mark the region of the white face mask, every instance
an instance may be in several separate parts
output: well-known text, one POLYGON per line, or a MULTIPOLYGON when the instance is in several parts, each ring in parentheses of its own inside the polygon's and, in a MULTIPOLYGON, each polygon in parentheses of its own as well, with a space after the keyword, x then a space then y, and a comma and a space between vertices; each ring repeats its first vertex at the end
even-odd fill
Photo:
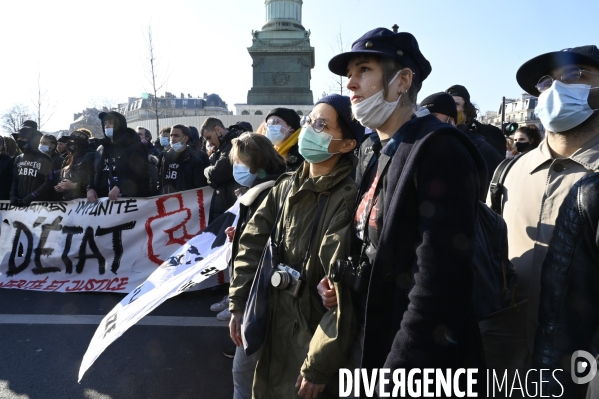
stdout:
POLYGON ((114 137, 113 136, 113 128, 105 128, 105 135, 110 138, 114 137))
POLYGON ((565 84, 558 80, 554 80, 550 88, 540 94, 535 111, 545 128, 552 132, 561 132, 569 130, 581 124, 591 116, 595 110, 591 109, 588 103, 588 98, 590 90, 595 88, 585 84, 565 84))
POLYGON ((176 142, 178 143, 173 143, 172 142, 171 147, 174 151, 179 152, 185 147, 185 144, 181 142, 176 142))
POLYGON ((48 153, 50 151, 50 147, 45 145, 41 145, 41 143, 38 147, 39 151, 43 152, 44 153, 48 153))
MULTIPOLYGON (((403 94, 400 95, 396 101, 391 102, 387 102, 384 97, 384 92, 382 88, 380 91, 368 98, 356 104, 352 105, 352 112, 355 118, 364 126, 373 129, 377 129, 387 121, 397 106, 403 94)), ((394 77, 389 84, 389 88, 402 71, 401 69, 394 77)))
POLYGON ((266 128, 266 134, 267 138, 271 141, 273 145, 277 145, 281 143, 283 140, 286 133, 281 132, 282 125, 268 125, 267 123, 266 128))

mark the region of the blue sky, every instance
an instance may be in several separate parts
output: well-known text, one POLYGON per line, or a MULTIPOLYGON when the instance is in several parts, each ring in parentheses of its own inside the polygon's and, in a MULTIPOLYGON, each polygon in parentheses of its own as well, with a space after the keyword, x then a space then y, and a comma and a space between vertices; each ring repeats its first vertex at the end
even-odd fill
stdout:
MULTIPOLYGON (((153 27, 162 76, 168 77, 165 89, 177 95, 183 92, 195 96, 214 92, 219 94, 232 110, 235 103, 245 103, 247 94, 252 85, 251 59, 246 49, 251 45, 251 31, 260 29, 265 21, 264 0, 173 0, 169 1, 105 0, 101 2, 20 0, 4 5, 0 21, 0 50, 5 61, 0 69, 0 112, 18 103, 29 105, 37 84, 38 70, 55 113, 43 128, 48 131, 66 129, 76 113, 88 106, 125 101, 128 96, 137 96, 149 89, 144 73, 146 51, 144 34, 149 24, 153 27)), ((564 48, 599 43, 599 1, 514 1, 492 2, 486 0, 424 1, 360 0, 303 0, 303 25, 311 31, 311 44, 316 50, 316 65, 312 73, 312 87, 315 101, 325 92, 331 92, 334 82, 326 64, 336 52, 336 37, 339 33, 348 45, 370 29, 398 24, 401 30, 415 35, 425 56, 432 64, 433 71, 424 84, 419 98, 443 90, 456 83, 468 87, 472 99, 482 111, 497 110, 502 96, 517 97, 522 93, 514 78, 520 64, 539 54, 564 48)))

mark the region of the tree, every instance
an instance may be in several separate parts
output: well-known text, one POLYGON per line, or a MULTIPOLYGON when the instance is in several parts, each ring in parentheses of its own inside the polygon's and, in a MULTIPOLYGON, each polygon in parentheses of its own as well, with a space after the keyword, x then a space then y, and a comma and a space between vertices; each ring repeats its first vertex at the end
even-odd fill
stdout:
MULTIPOLYGON (((345 87, 345 77, 333 74, 332 79, 335 82, 329 88, 329 92, 337 92, 341 95, 345 94, 344 93, 345 87)), ((341 28, 339 28, 339 31, 335 37, 335 44, 331 46, 332 50, 333 50, 334 54, 339 54, 343 53, 347 51, 347 44, 345 44, 341 33, 341 28)))
POLYGON ((2 123, 2 127, 6 132, 11 133, 17 133, 19 129, 22 125, 24 121, 29 119, 33 119, 33 115, 27 106, 23 104, 14 104, 12 108, 8 110, 2 115, 1 119, 2 123))
POLYGON ((34 108, 33 112, 33 116, 38 125, 38 130, 42 132, 43 125, 49 121, 53 115, 55 111, 55 107, 50 103, 48 96, 48 89, 42 86, 41 77, 41 72, 38 71, 37 87, 31 100, 34 108))
POLYGON ((147 58, 146 71, 147 79, 151 85, 149 94, 146 90, 144 97, 143 95, 144 100, 148 100, 149 109, 156 121, 156 134, 159 135, 160 127, 159 120, 168 106, 166 99, 162 99, 158 97, 158 91, 162 89, 165 84, 166 80, 164 79, 159 80, 158 69, 158 59, 156 54, 156 50, 152 32, 152 27, 148 25, 148 31, 146 40, 147 48, 147 58))

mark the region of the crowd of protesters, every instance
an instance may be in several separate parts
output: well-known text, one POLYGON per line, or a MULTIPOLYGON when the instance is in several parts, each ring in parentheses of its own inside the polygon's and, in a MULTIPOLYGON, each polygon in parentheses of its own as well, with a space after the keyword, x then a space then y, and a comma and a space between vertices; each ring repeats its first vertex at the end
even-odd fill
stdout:
POLYGON ((208 118, 199 129, 181 124, 161 129, 155 142, 149 129, 128 127, 124 116, 114 111, 99 114, 104 135, 97 143, 86 128, 60 137, 40 134, 34 121, 26 121, 16 134, 0 137, 0 197, 21 208, 37 201, 131 197, 144 197, 211 186, 214 190, 208 222, 214 221, 240 199, 240 221, 225 231, 233 243, 229 295, 211 307, 221 320, 230 320, 230 335, 236 347, 224 351, 233 359, 234 398, 339 397, 339 369, 492 369, 522 376, 531 368, 564 370, 543 383, 544 392, 571 398, 585 397, 587 386, 571 383, 569 357, 579 349, 598 355, 592 339, 599 330, 599 256, 597 200, 599 189, 599 113, 599 48, 588 45, 544 54, 527 61, 517 72, 517 81, 526 92, 540 98, 536 112, 548 133, 544 138, 536 125, 521 126, 512 137, 505 137, 500 129, 477 122, 477 111, 465 86, 453 85, 418 102, 417 95, 432 69, 413 35, 377 27, 355 41, 350 51, 334 56, 328 64, 331 73, 346 77, 350 97, 333 94, 323 97, 302 121, 295 111, 281 107, 271 110, 257 129, 243 121, 227 128, 218 118, 208 118), (507 225, 510 258, 519 277, 515 304, 481 320, 475 313, 472 300, 479 205, 494 202, 498 179, 502 178, 501 214, 507 225), (265 327, 260 335, 249 327, 263 321, 265 327), (350 269, 360 270, 361 279, 351 275, 350 269))

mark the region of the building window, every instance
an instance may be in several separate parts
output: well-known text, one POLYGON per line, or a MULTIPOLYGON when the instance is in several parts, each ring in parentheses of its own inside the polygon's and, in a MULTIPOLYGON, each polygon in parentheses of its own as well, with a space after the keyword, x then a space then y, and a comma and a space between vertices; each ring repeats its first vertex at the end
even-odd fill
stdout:
POLYGON ((259 110, 255 112, 255 115, 263 115, 262 111, 259 111, 259 110))
POLYGON ((249 112, 247 110, 243 110, 245 111, 242 111, 241 115, 249 115, 249 112))

